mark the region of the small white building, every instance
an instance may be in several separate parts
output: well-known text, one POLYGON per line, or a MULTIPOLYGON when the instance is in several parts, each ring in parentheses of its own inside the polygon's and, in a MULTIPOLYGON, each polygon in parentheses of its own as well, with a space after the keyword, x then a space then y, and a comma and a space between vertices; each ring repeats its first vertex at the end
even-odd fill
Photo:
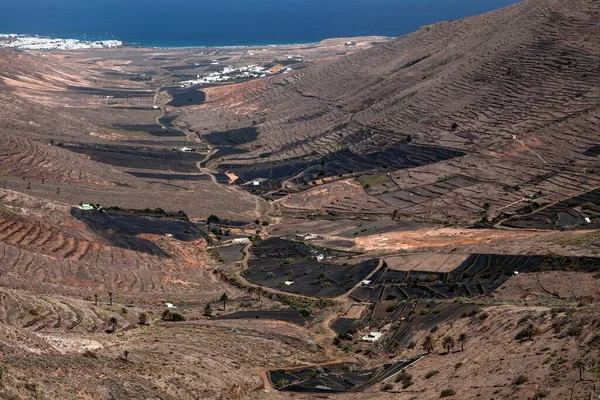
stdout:
POLYGON ((77 207, 79 208, 79 209, 87 211, 94 210, 94 206, 88 203, 83 203, 77 207))
POLYGON ((243 244, 241 245, 249 244, 251 243, 250 239, 246 238, 235 238, 231 240, 231 243, 235 245, 238 245, 243 244))
POLYGON ((260 184, 260 182, 258 181, 253 181, 253 186, 259 186, 260 184))
POLYGON ((290 286, 295 282, 291 281, 286 281, 283 283, 287 286, 290 286))
POLYGON ((362 283, 362 285, 369 285, 373 282, 370 280, 363 280, 362 283))
POLYGON ((317 259, 315 260, 319 262, 322 261, 324 259, 324 255, 322 254, 317 254, 319 255, 316 255, 315 259, 317 259))
POLYGON ((361 338, 362 341, 373 342, 371 343, 376 342, 381 339, 381 337, 384 335, 380 332, 370 332, 370 333, 366 335, 361 338))
POLYGON ((192 149, 187 147, 183 147, 179 150, 182 152, 192 152, 192 149))

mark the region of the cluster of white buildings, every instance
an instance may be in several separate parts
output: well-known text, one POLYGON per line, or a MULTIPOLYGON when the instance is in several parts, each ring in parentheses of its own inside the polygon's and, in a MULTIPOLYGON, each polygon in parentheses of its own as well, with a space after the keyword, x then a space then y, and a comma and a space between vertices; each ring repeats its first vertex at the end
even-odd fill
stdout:
POLYGON ((206 84, 210 83, 223 82, 238 79, 261 78, 271 73, 264 67, 253 65, 236 68, 230 66, 226 67, 220 71, 210 73, 208 76, 202 77, 198 74, 196 79, 179 82, 182 86, 186 86, 206 84))
POLYGON ((0 34, 0 47, 13 48, 23 50, 66 50, 89 49, 110 48, 121 47, 123 43, 117 40, 89 41, 76 39, 66 39, 50 38, 35 36, 28 36, 12 34, 0 34))

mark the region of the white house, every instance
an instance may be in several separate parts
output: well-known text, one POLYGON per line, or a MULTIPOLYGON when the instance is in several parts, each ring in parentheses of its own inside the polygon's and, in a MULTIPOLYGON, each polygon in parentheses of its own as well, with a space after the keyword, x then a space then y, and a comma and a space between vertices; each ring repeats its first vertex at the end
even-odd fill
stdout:
POLYGON ((231 243, 235 245, 243 244, 243 245, 252 243, 251 242, 250 239, 246 238, 235 238, 231 240, 231 243))
POLYGON ((372 342, 372 343, 377 341, 380 340, 383 335, 381 332, 370 332, 370 333, 366 335, 361 338, 362 341, 372 342))

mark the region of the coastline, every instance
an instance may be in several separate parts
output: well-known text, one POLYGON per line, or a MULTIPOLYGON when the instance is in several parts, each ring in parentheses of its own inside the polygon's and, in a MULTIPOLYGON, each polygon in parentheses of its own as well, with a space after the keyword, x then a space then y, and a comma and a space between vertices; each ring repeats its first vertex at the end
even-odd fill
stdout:
POLYGON ((19 50, 59 51, 82 50, 118 49, 122 50, 131 49, 170 50, 219 49, 233 50, 240 49, 265 48, 296 48, 333 44, 342 42, 389 41, 395 37, 390 36, 376 35, 349 37, 336 37, 323 39, 319 41, 300 43, 241 44, 237 45, 201 45, 179 46, 155 46, 148 44, 130 42, 113 39, 90 40, 75 38, 56 38, 36 35, 24 34, 12 34, 0 33, 0 48, 9 48, 19 50))

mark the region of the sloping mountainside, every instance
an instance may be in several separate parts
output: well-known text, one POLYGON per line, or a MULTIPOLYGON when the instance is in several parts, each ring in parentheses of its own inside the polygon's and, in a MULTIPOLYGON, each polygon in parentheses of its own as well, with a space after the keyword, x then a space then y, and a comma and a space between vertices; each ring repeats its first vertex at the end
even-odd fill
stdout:
MULTIPOLYGON (((317 189, 328 200, 322 209, 337 213, 395 212, 401 217, 472 220, 485 213, 492 217, 524 207, 521 199, 536 192, 550 203, 599 187, 598 163, 600 91, 600 44, 600 3, 593 0, 527 0, 513 6, 481 16, 423 27, 419 31, 356 54, 263 82, 250 83, 240 92, 225 88, 208 88, 208 103, 202 108, 189 111, 184 119, 193 126, 206 122, 215 108, 230 118, 229 124, 251 124, 260 131, 257 140, 243 146, 252 152, 221 163, 221 168, 233 171, 245 181, 256 179, 265 180, 261 192, 272 193, 283 187, 286 193, 303 191, 315 185, 366 174, 370 176, 358 180, 371 198, 366 203, 363 196, 326 186, 317 189)), ((293 196, 282 204, 295 208, 316 208, 293 196)))
POLYGON ((427 26, 400 38, 337 39, 314 45, 257 49, 113 49, 51 52, 0 50, 0 399, 350 399, 556 399, 589 400, 600 395, 600 0, 527 0, 485 15, 427 26), (204 85, 185 85, 203 75, 215 78, 226 65, 246 73, 256 62, 266 74, 249 74, 204 85))

